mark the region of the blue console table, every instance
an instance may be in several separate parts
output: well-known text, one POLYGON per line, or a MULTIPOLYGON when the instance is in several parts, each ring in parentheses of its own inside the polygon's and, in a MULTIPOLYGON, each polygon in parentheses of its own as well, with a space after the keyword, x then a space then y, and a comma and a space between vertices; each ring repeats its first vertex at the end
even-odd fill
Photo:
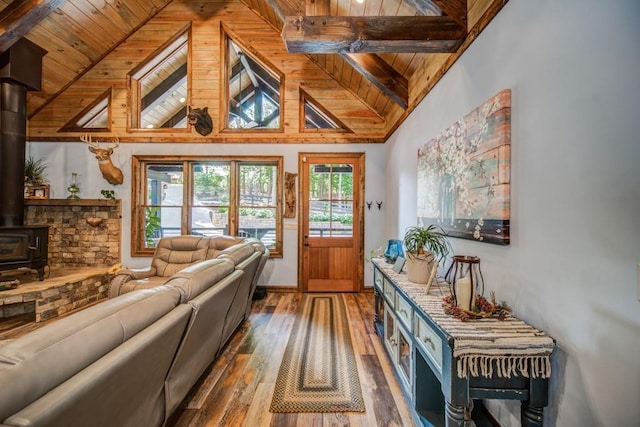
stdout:
POLYGON ((448 283, 441 281, 433 285, 426 294, 426 285, 411 283, 405 273, 397 273, 382 259, 373 259, 375 303, 374 327, 382 339, 405 393, 422 424, 428 426, 465 427, 471 425, 471 410, 473 399, 513 399, 521 401, 521 422, 524 427, 543 427, 543 408, 548 404, 548 380, 551 370, 549 357, 556 345, 552 338, 515 317, 509 316, 503 321, 491 318, 464 322, 444 313, 442 298, 450 293, 448 283))

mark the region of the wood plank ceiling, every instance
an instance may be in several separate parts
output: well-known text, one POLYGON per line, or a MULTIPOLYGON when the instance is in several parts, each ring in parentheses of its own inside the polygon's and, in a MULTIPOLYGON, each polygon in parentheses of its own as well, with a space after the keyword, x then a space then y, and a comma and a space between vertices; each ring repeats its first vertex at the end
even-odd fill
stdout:
POLYGON ((98 138, 118 137, 121 142, 315 142, 319 143, 384 142, 493 18, 508 0, 365 0, 361 3, 355 0, 201 0, 0 0, 0 51, 4 51, 22 36, 48 51, 43 60, 42 89, 28 94, 28 141, 78 141, 80 135, 68 126, 69 121, 94 105, 101 96, 108 92, 111 105, 107 128, 95 133, 98 138), (189 28, 188 78, 183 80, 182 89, 188 88, 184 102, 191 107, 207 107, 214 122, 214 131, 204 137, 182 121, 182 128, 149 129, 132 126, 132 73, 185 28, 189 28), (228 129, 224 115, 228 114, 225 61, 225 36, 243 47, 249 57, 282 75, 280 128, 275 129, 228 129), (304 109, 299 107, 303 93, 347 128, 349 132, 325 130, 310 132, 304 127, 304 109))

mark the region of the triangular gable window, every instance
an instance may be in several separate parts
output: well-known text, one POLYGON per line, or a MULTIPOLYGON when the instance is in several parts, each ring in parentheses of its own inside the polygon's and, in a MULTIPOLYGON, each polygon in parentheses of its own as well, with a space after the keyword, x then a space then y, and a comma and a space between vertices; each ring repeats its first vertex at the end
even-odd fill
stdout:
POLYGON ((239 129, 254 129, 282 131, 282 103, 281 89, 284 84, 284 76, 263 60, 243 46, 237 41, 225 34, 226 82, 224 90, 227 97, 226 128, 234 130, 239 129))
POLYGON ((338 119, 308 94, 304 90, 300 89, 300 101, 301 109, 300 113, 301 121, 300 129, 304 132, 323 130, 323 131, 330 130, 340 132, 353 132, 338 119))
POLYGON ((85 132, 89 130, 94 132, 99 131, 110 131, 111 99, 111 89, 109 89, 94 100, 90 105, 86 107, 78 114, 63 126, 59 131, 74 132, 85 132))
POLYGON ((129 88, 133 102, 130 127, 134 129, 187 129, 187 114, 189 79, 188 66, 189 36, 190 32, 188 28, 178 33, 133 70, 130 74, 130 84, 129 88))

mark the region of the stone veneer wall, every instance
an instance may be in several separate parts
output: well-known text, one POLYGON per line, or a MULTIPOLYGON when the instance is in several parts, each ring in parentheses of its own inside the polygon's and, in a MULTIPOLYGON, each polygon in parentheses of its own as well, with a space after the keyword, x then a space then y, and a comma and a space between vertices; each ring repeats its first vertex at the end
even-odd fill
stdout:
POLYGON ((25 225, 49 225, 49 239, 48 262, 50 268, 67 267, 108 267, 121 262, 121 205, 119 200, 104 200, 82 199, 77 200, 59 199, 30 199, 25 201, 25 225))
POLYGON ((44 282, 37 281, 21 285, 16 289, 0 292, 0 319, 28 313, 35 313, 35 322, 39 322, 59 316, 107 297, 108 286, 113 276, 105 270, 97 269, 83 269, 82 272, 71 271, 66 277, 61 271, 58 276, 48 279, 44 282))

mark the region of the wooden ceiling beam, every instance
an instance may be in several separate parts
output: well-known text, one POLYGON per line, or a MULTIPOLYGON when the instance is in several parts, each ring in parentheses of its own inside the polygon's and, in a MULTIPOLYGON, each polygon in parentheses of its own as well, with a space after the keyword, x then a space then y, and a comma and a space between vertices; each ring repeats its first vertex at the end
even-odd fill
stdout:
MULTIPOLYGON (((387 96, 392 100, 403 108, 407 108, 408 100, 408 81, 403 75, 399 73, 378 56, 374 54, 363 54, 353 55, 342 51, 339 55, 360 74, 367 79, 387 96)), ((330 14, 330 0, 268 0, 278 16, 282 19, 283 23, 286 22, 286 16, 303 16, 308 15, 317 16, 321 15, 326 16, 330 14)))
POLYGON ((408 108, 408 80, 377 55, 368 53, 362 54, 356 54, 341 52, 340 56, 358 72, 366 78, 392 100, 404 109, 408 108))
POLYGON ((282 36, 289 53, 335 53, 339 52, 360 53, 454 53, 466 35, 466 29, 452 18, 443 16, 404 16, 390 17, 370 16, 366 17, 344 16, 286 16, 282 36))
POLYGON ((3 52, 10 48, 17 40, 24 36, 50 13, 59 7, 66 0, 33 0, 21 1, 15 0, 0 12, 0 52, 3 52))

